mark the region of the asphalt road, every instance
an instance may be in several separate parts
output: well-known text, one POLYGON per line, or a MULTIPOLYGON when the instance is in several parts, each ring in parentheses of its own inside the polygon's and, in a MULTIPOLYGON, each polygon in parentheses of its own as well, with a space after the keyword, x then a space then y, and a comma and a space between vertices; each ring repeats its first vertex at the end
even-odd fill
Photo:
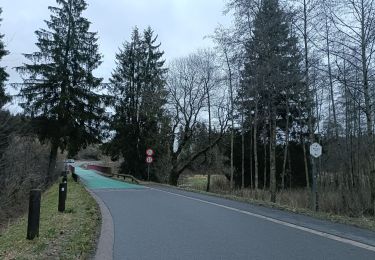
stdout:
POLYGON ((375 233, 345 225, 336 224, 299 215, 209 196, 182 191, 158 186, 139 188, 130 187, 120 188, 102 188, 96 186, 93 190, 106 204, 113 218, 114 226, 114 259, 205 259, 312 259, 375 259, 375 233))

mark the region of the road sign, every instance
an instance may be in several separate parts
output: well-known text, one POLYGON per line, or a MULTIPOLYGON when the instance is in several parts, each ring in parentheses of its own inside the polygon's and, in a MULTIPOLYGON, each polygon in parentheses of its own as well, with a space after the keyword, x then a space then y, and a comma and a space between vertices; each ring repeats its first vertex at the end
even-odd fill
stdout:
POLYGON ((321 145, 317 143, 313 143, 310 147, 310 153, 313 157, 317 158, 321 156, 322 152, 322 147, 321 145))
POLYGON ((149 147, 146 151, 146 154, 149 156, 153 156, 154 155, 154 151, 150 148, 149 147))
POLYGON ((153 157, 149 156, 147 156, 146 159, 146 163, 150 164, 153 163, 153 157))

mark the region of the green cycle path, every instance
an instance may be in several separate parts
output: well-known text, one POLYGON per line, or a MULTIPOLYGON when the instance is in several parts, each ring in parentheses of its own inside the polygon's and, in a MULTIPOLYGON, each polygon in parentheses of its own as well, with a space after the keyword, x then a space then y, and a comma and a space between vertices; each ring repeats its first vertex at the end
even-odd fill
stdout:
POLYGON ((80 167, 76 167, 75 169, 75 173, 79 176, 81 182, 88 188, 93 190, 102 189, 144 189, 144 187, 139 185, 131 184, 111 179, 103 176, 99 174, 92 170, 86 170, 80 167))
POLYGON ((335 259, 339 260, 354 259, 375 259, 375 233, 353 227, 320 220, 305 216, 230 200, 180 190, 168 187, 154 185, 142 186, 126 183, 104 177, 94 171, 76 167, 76 172, 82 182, 99 197, 109 210, 109 217, 113 222, 113 227, 110 231, 104 228, 103 234, 108 234, 103 239, 102 252, 106 253, 95 259, 111 259, 115 260, 132 259, 158 260, 157 259, 201 260, 232 259, 230 260, 255 259, 263 260, 272 259, 335 259))

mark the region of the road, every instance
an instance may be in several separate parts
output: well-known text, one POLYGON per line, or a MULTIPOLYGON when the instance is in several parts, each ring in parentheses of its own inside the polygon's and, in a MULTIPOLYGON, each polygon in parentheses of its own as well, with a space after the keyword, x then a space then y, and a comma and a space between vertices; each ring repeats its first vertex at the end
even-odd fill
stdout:
POLYGON ((375 233, 350 226, 336 224, 299 215, 200 194, 182 191, 177 189, 155 186, 145 187, 134 185, 121 184, 111 180, 113 186, 105 182, 102 188, 95 179, 99 178, 94 172, 78 170, 78 173, 83 181, 107 206, 112 216, 114 225, 114 238, 113 259, 216 259, 358 259, 375 259, 375 233), (94 180, 97 185, 91 185, 94 180))

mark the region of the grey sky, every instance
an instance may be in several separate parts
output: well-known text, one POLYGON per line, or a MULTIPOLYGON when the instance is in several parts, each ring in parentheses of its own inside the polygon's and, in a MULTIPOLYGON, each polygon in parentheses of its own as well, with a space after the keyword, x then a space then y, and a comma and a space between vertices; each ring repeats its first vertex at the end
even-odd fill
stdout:
MULTIPOLYGON (((106 82, 115 65, 114 58, 119 46, 125 41, 130 39, 130 35, 133 27, 137 26, 142 30, 150 25, 159 36, 159 40, 162 44, 161 48, 165 51, 165 58, 168 60, 188 54, 196 49, 213 45, 209 39, 203 39, 206 35, 211 34, 219 23, 224 24, 229 23, 229 18, 222 15, 225 4, 224 0, 87 0, 88 8, 84 14, 92 23, 91 30, 99 32, 99 38, 100 49, 104 57, 102 65, 95 75, 103 77, 106 82)), ((36 39, 34 31, 40 28, 45 28, 44 20, 48 20, 50 13, 47 7, 56 5, 55 0, 1 0, 0 5, 3 10, 2 16, 3 20, 0 28, 0 32, 5 35, 5 43, 11 54, 5 57, 0 66, 6 66, 10 75, 9 82, 21 82, 19 75, 11 68, 21 65, 24 60, 22 53, 29 53, 36 50, 35 43, 36 39)))

